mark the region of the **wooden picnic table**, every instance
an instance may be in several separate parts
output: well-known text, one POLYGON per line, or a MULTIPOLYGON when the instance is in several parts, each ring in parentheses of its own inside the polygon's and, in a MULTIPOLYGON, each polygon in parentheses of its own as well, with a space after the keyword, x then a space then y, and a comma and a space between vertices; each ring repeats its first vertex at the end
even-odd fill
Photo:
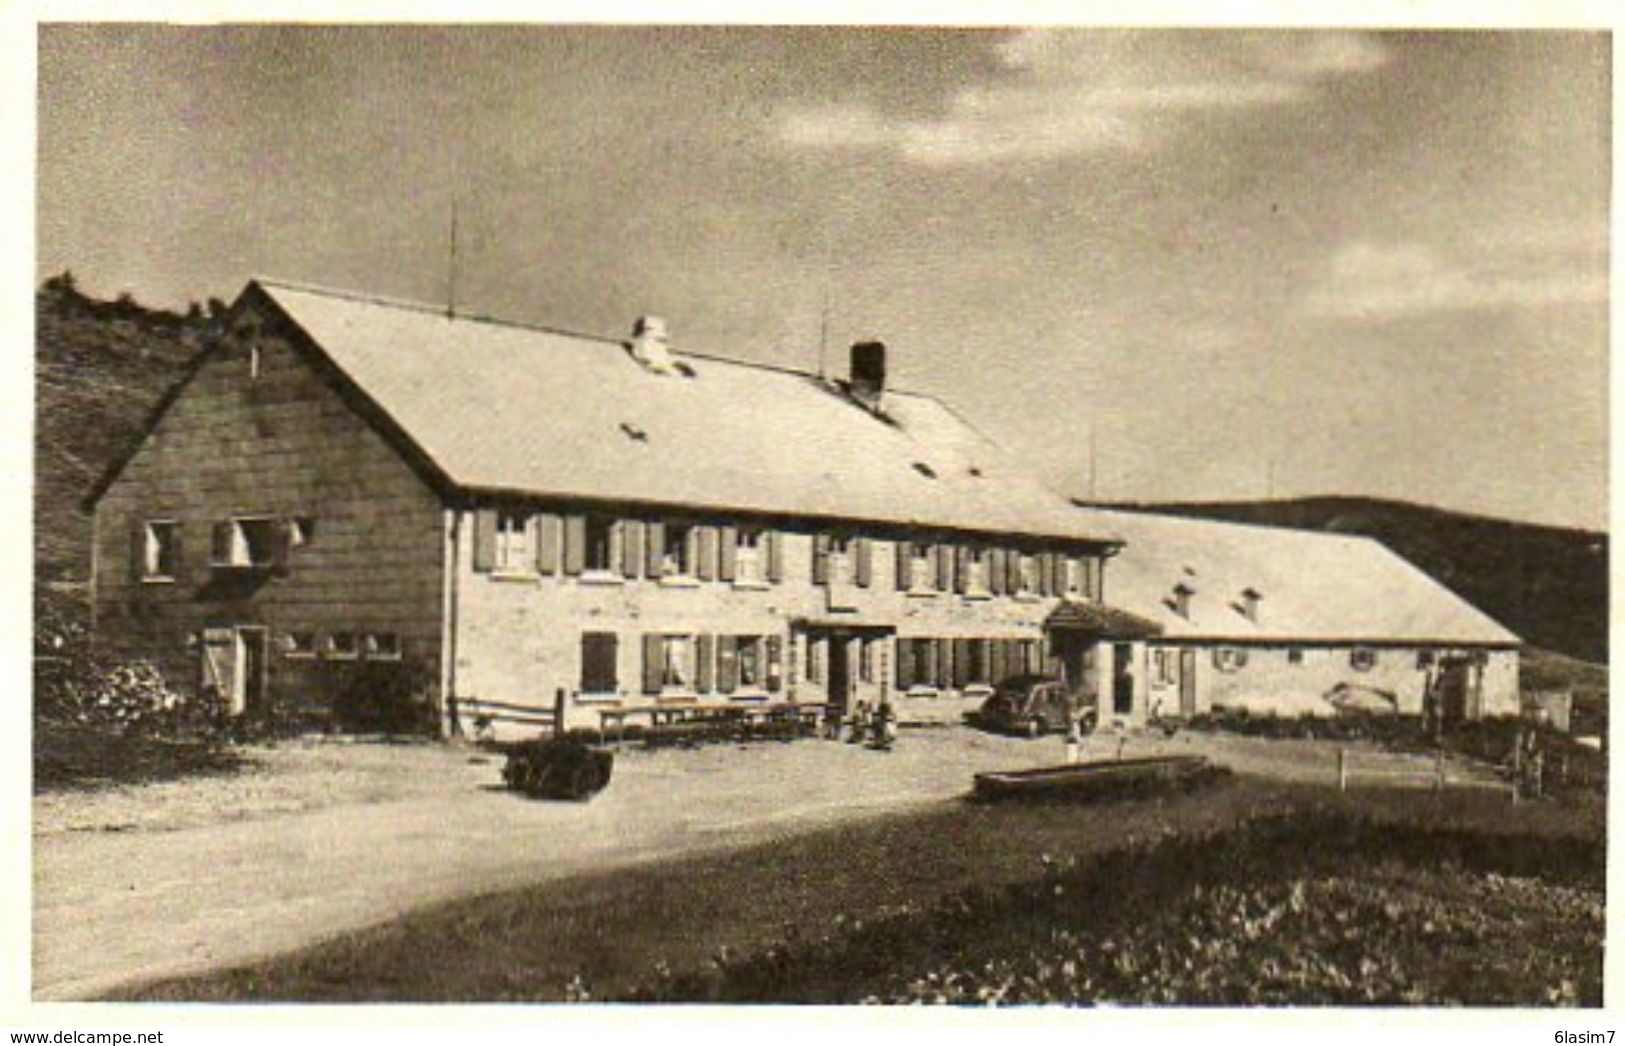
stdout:
POLYGON ((633 716, 647 716, 651 729, 667 728, 688 722, 718 722, 737 721, 745 723, 793 719, 803 724, 814 726, 827 714, 828 707, 825 703, 714 701, 687 701, 678 703, 639 705, 598 709, 600 742, 608 743, 613 725, 616 745, 624 743, 626 721, 633 716))

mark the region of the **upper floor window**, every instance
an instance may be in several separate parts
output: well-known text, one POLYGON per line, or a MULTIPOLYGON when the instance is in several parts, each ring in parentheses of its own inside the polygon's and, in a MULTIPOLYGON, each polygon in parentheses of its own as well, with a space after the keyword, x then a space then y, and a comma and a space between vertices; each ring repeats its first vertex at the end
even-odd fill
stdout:
POLYGON ((1062 578, 1063 592, 1069 595, 1076 595, 1083 593, 1083 572, 1080 560, 1077 556, 1068 555, 1063 558, 1062 578))
POLYGON ((966 569, 965 590, 972 593, 985 594, 989 593, 990 552, 987 548, 979 546, 971 546, 966 553, 966 569))
POLYGON ((526 572, 532 569, 531 530, 529 516, 516 512, 504 511, 497 513, 494 548, 494 568, 501 572, 526 572))
POLYGON ((1241 648, 1229 647, 1218 647, 1213 650, 1213 661, 1215 666, 1219 671, 1228 672, 1234 672, 1245 666, 1248 660, 1247 651, 1241 648))
POLYGON ((907 585, 910 591, 927 591, 936 589, 937 577, 934 546, 928 543, 918 542, 910 542, 908 548, 907 568, 908 572, 907 585))
POLYGON ((617 568, 616 558, 618 530, 616 521, 609 516, 587 515, 584 524, 585 543, 583 563, 585 571, 610 572, 617 568))
POLYGON ((367 658, 377 660, 398 660, 401 656, 401 648, 398 634, 393 632, 374 632, 364 635, 363 648, 367 658))
POLYGON ((239 568, 268 567, 274 564, 277 550, 277 521, 270 517, 239 517, 216 525, 212 534, 211 565, 218 567, 234 567, 239 568))
POLYGON ((663 528, 663 541, 658 558, 658 574, 664 577, 686 577, 694 574, 695 528, 693 524, 667 522, 663 528))
POLYGON ((744 582, 762 582, 766 580, 766 550, 767 538, 766 531, 759 527, 741 526, 735 529, 734 562, 734 580, 744 582))
POLYGON ((1378 658, 1375 649, 1362 647, 1351 650, 1350 659, 1350 666, 1357 671, 1368 671, 1376 666, 1378 658))
POLYGON ((156 520, 147 522, 144 529, 142 555, 142 579, 152 581, 173 580, 177 574, 179 567, 180 537, 179 524, 173 521, 156 520))
POLYGON ((1036 593, 1039 588, 1039 561, 1037 556, 1029 553, 1017 551, 1010 553, 1016 560, 1016 581, 1015 592, 1023 594, 1029 594, 1036 593))

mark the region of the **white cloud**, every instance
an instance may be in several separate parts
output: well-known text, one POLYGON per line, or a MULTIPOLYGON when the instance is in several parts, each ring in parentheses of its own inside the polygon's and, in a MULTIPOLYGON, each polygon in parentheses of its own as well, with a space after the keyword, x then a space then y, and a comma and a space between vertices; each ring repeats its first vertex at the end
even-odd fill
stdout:
POLYGON ((908 160, 929 165, 955 165, 1151 148, 1165 139, 1178 118, 1198 113, 1284 105, 1300 101, 1329 79, 1369 72, 1386 62, 1386 51, 1373 37, 1341 32, 1258 32, 1166 33, 1034 29, 1017 32, 996 48, 1007 75, 995 82, 962 88, 951 97, 944 115, 918 120, 888 115, 868 106, 848 103, 791 109, 779 114, 778 136, 791 145, 819 148, 889 148, 908 160))
MULTIPOLYGON (((1474 261, 1447 259, 1439 251, 1414 243, 1383 244, 1361 239, 1345 246, 1333 256, 1320 282, 1307 293, 1306 312, 1317 317, 1341 319, 1385 319, 1432 312, 1606 301, 1609 289, 1606 271, 1600 266, 1553 266, 1541 253, 1509 254, 1486 251, 1474 261)), ((1517 233, 1487 235, 1487 241, 1503 243, 1520 238, 1517 233)))

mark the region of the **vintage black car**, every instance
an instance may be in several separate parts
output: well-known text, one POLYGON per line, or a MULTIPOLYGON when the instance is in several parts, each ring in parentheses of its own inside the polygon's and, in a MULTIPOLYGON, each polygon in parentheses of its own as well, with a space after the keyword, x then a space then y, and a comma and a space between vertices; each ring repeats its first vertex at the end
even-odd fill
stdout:
POLYGON ((979 712, 979 722, 984 728, 1035 737, 1052 732, 1067 732, 1074 717, 1080 719, 1083 732, 1090 732, 1095 728, 1098 712, 1093 696, 1072 692, 1063 681, 1052 676, 1030 675, 1011 676, 997 684, 994 693, 985 700, 979 712))

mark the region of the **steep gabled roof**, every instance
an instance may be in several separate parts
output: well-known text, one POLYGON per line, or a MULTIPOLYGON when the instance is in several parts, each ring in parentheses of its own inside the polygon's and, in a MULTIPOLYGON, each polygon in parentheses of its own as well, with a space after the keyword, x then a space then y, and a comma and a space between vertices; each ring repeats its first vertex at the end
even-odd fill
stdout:
POLYGON ((1292 642, 1399 642, 1504 645, 1518 644, 1519 638, 1374 539, 1369 538, 1131 512, 1096 510, 1127 541, 1106 575, 1108 601, 1159 622, 1166 637, 1292 642), (1176 612, 1173 592, 1181 585, 1190 590, 1188 619, 1176 612), (1243 613, 1247 588, 1257 593, 1257 620, 1243 613))
POLYGON ((448 318, 443 310, 258 279, 245 294, 263 293, 369 406, 375 406, 409 448, 461 490, 687 506, 775 515, 847 519, 977 532, 1115 542, 1099 514, 1072 507, 945 405, 929 396, 889 390, 883 418, 859 406, 839 385, 802 372, 675 351, 683 373, 658 375, 641 365, 618 341, 483 319, 448 318))

